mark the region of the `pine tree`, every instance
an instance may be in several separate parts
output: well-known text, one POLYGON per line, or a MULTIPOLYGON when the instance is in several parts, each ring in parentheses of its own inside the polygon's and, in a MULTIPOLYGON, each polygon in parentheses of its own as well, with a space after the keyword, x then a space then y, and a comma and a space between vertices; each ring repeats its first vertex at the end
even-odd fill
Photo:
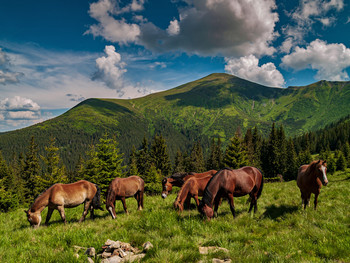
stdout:
POLYGON ((171 164, 165 139, 164 139, 162 135, 161 134, 155 136, 152 143, 150 153, 150 159, 152 164, 154 164, 155 168, 161 172, 163 176, 166 176, 170 174, 171 170, 171 164))
POLYGON ((346 142, 342 147, 341 151, 343 152, 346 162, 347 167, 350 167, 350 147, 349 142, 346 142))
POLYGON ((181 151, 180 150, 179 148, 176 153, 175 159, 175 163, 173 173, 181 172, 185 172, 184 159, 181 151))
POLYGON ((261 162, 264 173, 267 178, 272 178, 277 176, 278 172, 276 168, 277 167, 279 166, 278 161, 278 153, 279 151, 278 146, 277 131, 275 127, 275 123, 273 123, 272 126, 270 134, 268 139, 265 143, 263 147, 263 151, 262 162, 261 162))
POLYGON ((41 193, 36 188, 37 184, 36 179, 39 173, 40 169, 40 167, 38 155, 38 146, 35 142, 34 136, 32 136, 31 139, 28 151, 25 158, 23 170, 22 175, 25 185, 25 191, 24 195, 26 202, 32 202, 37 195, 41 193))
POLYGON ((345 171, 347 167, 346 160, 344 155, 342 151, 339 151, 338 156, 337 154, 336 165, 336 170, 339 171, 345 171))
POLYGON ((37 176, 37 186, 40 193, 54 184, 59 183, 68 183, 68 179, 66 173, 66 169, 62 162, 58 153, 59 149, 56 145, 56 139, 51 137, 49 146, 45 146, 46 156, 40 156, 45 165, 45 170, 41 176, 37 176))
POLYGON ((122 165, 123 159, 123 154, 119 153, 118 145, 116 140, 108 138, 108 134, 105 134, 99 141, 96 147, 91 147, 91 149, 88 153, 88 159, 85 164, 84 171, 86 179, 100 186, 101 192, 101 196, 105 196, 105 194, 111 181, 117 177, 122 177, 124 173, 125 166, 122 165))
POLYGON ((190 158, 190 171, 200 173, 205 171, 205 165, 203 155, 203 151, 199 140, 193 146, 191 151, 190 158))
POLYGON ((248 165, 248 157, 247 152, 244 146, 243 140, 238 136, 238 133, 236 133, 235 136, 230 139, 230 142, 226 148, 226 149, 223 161, 224 165, 233 169, 237 169, 242 167, 248 165))
POLYGON ((209 157, 207 161, 207 165, 206 166, 207 170, 219 170, 221 167, 222 169, 222 157, 221 142, 220 138, 218 138, 218 142, 216 145, 215 140, 213 137, 210 149, 209 157))
POLYGON ((148 141, 146 137, 144 136, 142 143, 141 149, 137 152, 137 168, 140 175, 142 177, 149 171, 151 164, 150 156, 148 146, 148 141))
POLYGON ((139 173, 138 174, 137 161, 137 155, 135 146, 133 144, 129 160, 129 169, 128 174, 129 176, 134 175, 138 175, 139 173))
POLYGON ((252 138, 253 150, 254 154, 253 155, 253 161, 252 166, 259 168, 261 168, 261 159, 262 145, 263 141, 262 137, 259 132, 257 127, 254 127, 252 138))
POLYGON ((0 211, 2 212, 6 212, 17 207, 19 202, 14 190, 15 188, 13 175, 2 155, 1 150, 0 153, 0 211))
POLYGON ((286 151, 288 154, 288 158, 286 162, 286 168, 285 172, 283 176, 284 180, 288 181, 291 180, 295 180, 297 177, 298 168, 299 168, 297 164, 297 157, 292 139, 289 139, 287 144, 286 151))

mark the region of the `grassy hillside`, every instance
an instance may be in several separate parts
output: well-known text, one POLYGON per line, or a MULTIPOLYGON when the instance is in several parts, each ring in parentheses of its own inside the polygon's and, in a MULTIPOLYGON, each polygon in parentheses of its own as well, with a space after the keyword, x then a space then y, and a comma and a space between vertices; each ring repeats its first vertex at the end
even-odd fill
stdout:
POLYGON ((88 99, 57 118, 21 130, 0 134, 0 148, 8 160, 12 152, 24 152, 32 135, 36 136, 41 148, 48 143, 50 137, 56 137, 58 145, 62 148, 62 156, 69 168, 73 166, 79 155, 85 152, 88 145, 93 143, 106 132, 117 137, 122 151, 128 156, 132 145, 140 146, 143 136, 151 138, 156 134, 161 132, 166 139, 172 158, 178 148, 185 150, 192 146, 194 141, 200 140, 204 149, 208 149, 210 138, 214 137, 221 137, 224 143, 233 136, 235 131, 239 125, 244 132, 247 128, 257 126, 266 135, 270 129, 272 122, 284 125, 286 133, 291 136, 301 134, 307 131, 319 129, 350 114, 350 82, 335 82, 321 81, 305 87, 291 87, 286 89, 270 88, 244 80, 228 74, 212 74, 206 77, 163 92, 152 94, 142 98, 128 100, 106 99, 88 99))
MULTIPOLYGON (((185 211, 179 216, 173 209, 172 204, 176 194, 172 194, 163 201, 160 196, 145 196, 145 209, 138 213, 135 199, 126 199, 130 215, 123 214, 121 204, 117 202, 117 220, 112 220, 108 213, 99 211, 97 219, 93 221, 88 219, 81 224, 77 223, 83 208, 66 209, 66 215, 69 222, 66 226, 61 222, 57 211, 54 212, 50 225, 36 230, 31 229, 22 210, 0 215, 0 262, 86 262, 86 257, 81 251, 79 259, 74 258, 74 245, 85 247, 94 246, 98 253, 107 239, 129 242, 140 248, 144 242, 149 241, 155 246, 147 255, 143 262, 197 262, 201 260, 208 263, 213 258, 230 258, 234 262, 350 262, 350 212, 349 208, 350 182, 350 171, 329 175, 329 185, 322 188, 317 212, 311 208, 301 209, 300 194, 295 181, 265 184, 262 195, 258 201, 258 211, 253 219, 247 213, 248 208, 247 197, 235 198, 237 217, 233 219, 228 205, 225 201, 219 209, 219 217, 209 222, 204 222, 195 209, 185 211), (229 249, 228 253, 221 252, 202 256, 198 250, 198 246, 217 246, 229 249)), ((47 209, 43 213, 44 220, 47 209)))

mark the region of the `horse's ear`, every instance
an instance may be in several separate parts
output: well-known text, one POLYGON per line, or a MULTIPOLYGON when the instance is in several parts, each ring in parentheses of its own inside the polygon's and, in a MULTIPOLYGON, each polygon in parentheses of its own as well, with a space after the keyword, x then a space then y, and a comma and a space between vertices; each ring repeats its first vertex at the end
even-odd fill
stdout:
POLYGON ((23 211, 27 214, 28 214, 28 211, 26 210, 23 211))
POLYGON ((327 160, 325 160, 324 159, 323 164, 326 164, 327 160))
POLYGON ((321 160, 318 160, 317 164, 319 164, 321 160))

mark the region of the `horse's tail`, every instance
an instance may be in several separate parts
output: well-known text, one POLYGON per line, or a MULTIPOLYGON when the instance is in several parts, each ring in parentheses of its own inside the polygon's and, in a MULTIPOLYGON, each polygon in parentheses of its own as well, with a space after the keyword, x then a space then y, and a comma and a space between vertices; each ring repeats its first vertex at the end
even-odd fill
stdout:
POLYGON ((101 191, 98 185, 96 183, 95 186, 97 190, 97 191, 94 197, 93 198, 92 205, 94 209, 98 209, 103 211, 103 208, 101 206, 101 191))
POLYGON ((258 189, 257 199, 260 197, 263 189, 264 181, 264 177, 262 171, 259 169, 258 169, 262 176, 261 180, 261 184, 259 190, 258 189))

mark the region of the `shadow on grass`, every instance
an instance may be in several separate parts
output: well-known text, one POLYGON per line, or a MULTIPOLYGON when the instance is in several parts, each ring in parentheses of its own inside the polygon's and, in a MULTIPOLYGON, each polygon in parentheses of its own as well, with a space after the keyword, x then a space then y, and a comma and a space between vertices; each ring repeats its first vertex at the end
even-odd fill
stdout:
POLYGON ((265 217, 273 219, 271 220, 276 220, 277 218, 282 217, 287 214, 290 214, 296 212, 299 208, 298 206, 288 205, 281 205, 279 206, 273 205, 269 206, 268 206, 262 216, 265 217))
POLYGON ((350 176, 344 179, 334 180, 330 180, 330 182, 338 182, 350 180, 350 176))

